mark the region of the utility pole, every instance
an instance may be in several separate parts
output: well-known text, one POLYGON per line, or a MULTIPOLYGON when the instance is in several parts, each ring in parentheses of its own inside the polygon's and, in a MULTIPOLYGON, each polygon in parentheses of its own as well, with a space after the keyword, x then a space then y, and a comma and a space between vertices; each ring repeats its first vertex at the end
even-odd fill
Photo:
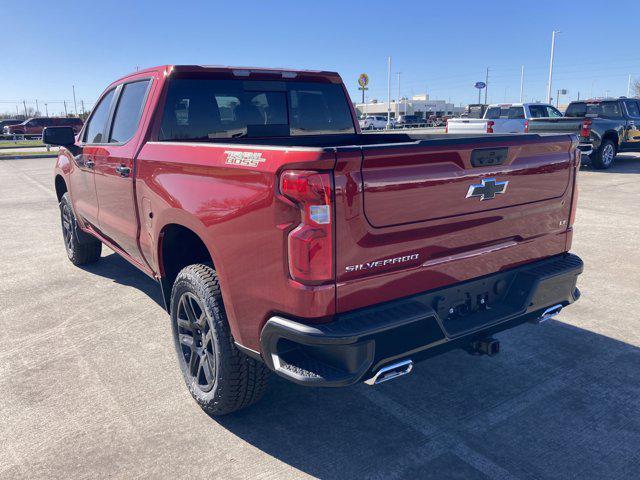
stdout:
POLYGON ((552 35, 552 39, 550 59, 549 73, 547 93, 547 103, 551 102, 552 83, 553 73, 554 58, 555 48, 555 42, 556 34, 561 32, 553 30, 552 35))
POLYGON ((23 100, 23 105, 24 109, 25 119, 25 121, 28 115, 27 112, 26 102, 27 101, 23 100))
POLYGON ((68 116, 67 109, 66 101, 67 100, 63 101, 64 106, 65 116, 66 117, 68 116))
POLYGON ((16 104, 16 108, 17 116, 19 116, 19 110, 17 102, 16 104))
POLYGON ((39 115, 39 106, 37 98, 35 101, 36 105, 36 110, 35 114, 36 116, 39 115))
POLYGON ((45 105, 44 103, 45 107, 46 114, 47 118, 49 116, 48 113, 48 105, 45 101, 45 105))
POLYGON ((627 95, 625 96, 630 97, 631 89, 631 85, 632 75, 630 74, 629 73, 628 80, 627 95))
POLYGON ((389 56, 388 59, 388 83, 387 110, 387 121, 386 128, 389 129, 391 124, 390 117, 391 111, 390 104, 391 78, 391 56, 389 56))
POLYGON ((77 105, 76 102, 75 87, 73 84, 72 87, 73 93, 74 109, 76 117, 78 117, 77 105))
POLYGON ((401 73, 403 72, 397 72, 398 84, 398 93, 396 105, 397 105, 396 120, 397 120, 400 113, 400 106, 399 101, 400 103, 401 85, 401 73))
MULTIPOLYGON (((83 117, 84 117, 85 113, 84 102, 85 101, 81 100, 81 109, 83 117)), ((364 102, 364 92, 363 94, 363 104, 364 102)))
POLYGON ((487 104, 488 94, 489 75, 489 68, 488 66, 486 70, 485 87, 485 92, 484 103, 487 104))
POLYGON ((524 65, 522 65, 521 68, 521 72, 520 91, 520 103, 523 103, 524 98, 523 94, 524 90, 524 65))

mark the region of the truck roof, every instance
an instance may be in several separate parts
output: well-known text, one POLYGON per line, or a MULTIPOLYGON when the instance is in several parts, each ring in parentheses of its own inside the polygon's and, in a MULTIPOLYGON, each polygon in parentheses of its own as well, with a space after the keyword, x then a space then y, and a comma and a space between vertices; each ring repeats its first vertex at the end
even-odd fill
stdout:
POLYGON ((530 105, 550 105, 550 104, 543 102, 516 102, 514 103, 500 103, 490 104, 489 103, 488 108, 493 107, 514 107, 530 105))
POLYGON ((243 66, 203 65, 172 65, 168 64, 142 69, 128 74, 112 83, 117 83, 129 77, 147 73, 151 73, 155 72, 169 75, 175 72, 201 72, 220 73, 242 78, 250 76, 259 77, 271 77, 278 76, 284 79, 301 78, 307 80, 323 78, 335 83, 340 83, 342 80, 337 72, 317 70, 302 70, 278 68, 251 67, 243 66))

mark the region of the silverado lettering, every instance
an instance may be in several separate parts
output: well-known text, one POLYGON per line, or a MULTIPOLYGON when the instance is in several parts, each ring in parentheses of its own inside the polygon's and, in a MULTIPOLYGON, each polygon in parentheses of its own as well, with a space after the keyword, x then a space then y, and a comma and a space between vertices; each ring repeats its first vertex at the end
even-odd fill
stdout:
POLYGON ((354 265, 345 267, 346 272, 350 272, 380 267, 392 264, 399 263, 407 262, 413 260, 419 259, 419 254, 413 254, 406 256, 398 257, 377 261, 371 262, 367 262, 363 264, 354 265))
POLYGON ((578 299, 577 278, 583 268, 581 259, 570 253, 576 207, 576 175, 580 159, 574 135, 471 135, 463 138, 442 134, 361 133, 353 105, 338 73, 319 71, 290 71, 198 66, 162 66, 135 72, 108 85, 77 137, 72 126, 47 127, 43 133, 45 143, 61 146, 54 173, 65 250, 75 266, 99 261, 103 243, 158 282, 170 320, 177 362, 192 397, 211 415, 227 414, 256 402, 264 392, 269 371, 303 386, 339 387, 362 382, 375 384, 410 373, 416 361, 456 348, 493 355, 500 349, 492 334, 531 321, 544 321, 578 299), (483 162, 489 152, 498 152, 501 161, 483 162), (472 185, 471 195, 492 201, 464 201, 472 185), (416 269, 416 259, 430 259, 416 269))

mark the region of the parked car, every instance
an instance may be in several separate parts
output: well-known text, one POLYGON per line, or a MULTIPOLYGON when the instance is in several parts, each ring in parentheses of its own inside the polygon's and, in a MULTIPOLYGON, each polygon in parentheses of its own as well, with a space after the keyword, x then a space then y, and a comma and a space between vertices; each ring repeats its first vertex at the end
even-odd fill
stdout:
MULTIPOLYGON (((214 415, 230 413, 260 399, 269 370, 299 385, 337 387, 364 381, 373 385, 408 374, 416 361, 461 347, 475 354, 497 354, 500 344, 491 335, 519 324, 547 320, 578 299, 577 278, 583 268, 581 259, 569 253, 576 208, 575 185, 579 155, 569 135, 468 136, 462 140, 442 134, 412 136, 395 133, 361 133, 345 86, 337 73, 188 66, 164 66, 133 73, 107 86, 78 138, 71 127, 49 127, 44 130, 44 142, 61 146, 54 172, 65 249, 71 263, 82 266, 99 260, 103 243, 158 282, 170 319, 178 363, 190 393, 203 409, 214 415)), ((146 341, 145 330, 137 325, 121 334, 146 341)))
POLYGON ((579 147, 583 154, 583 158, 592 164, 595 169, 607 169, 613 165, 616 154, 621 151, 640 151, 640 99, 620 98, 618 99, 602 99, 571 102, 568 107, 563 118, 542 118, 532 120, 529 125, 529 131, 539 133, 569 133, 578 134, 580 139, 579 147))
MULTIPOLYGON (((368 130, 385 129, 387 126, 387 116, 367 116, 359 121, 360 128, 364 130, 368 130)), ((390 125, 392 129, 396 123, 394 119, 390 119, 390 125)))
POLYGON ((76 134, 81 130, 83 123, 81 119, 76 117, 35 117, 18 124, 5 126, 3 128, 5 134, 22 135, 41 135, 44 128, 54 126, 71 126, 76 134))
POLYGON ((547 117, 556 118, 562 117, 562 113, 552 105, 540 103, 517 103, 513 104, 493 104, 488 106, 482 119, 458 118, 451 119, 447 121, 447 132, 468 134, 477 133, 524 133, 528 132, 529 120, 533 118, 547 117))
POLYGON ((4 119, 0 120, 0 132, 4 132, 4 127, 7 126, 16 125, 21 123, 25 120, 17 119, 4 119))
POLYGON ((395 124, 396 127, 413 127, 426 126, 426 122, 427 123, 423 117, 416 115, 399 115, 397 120, 395 124))

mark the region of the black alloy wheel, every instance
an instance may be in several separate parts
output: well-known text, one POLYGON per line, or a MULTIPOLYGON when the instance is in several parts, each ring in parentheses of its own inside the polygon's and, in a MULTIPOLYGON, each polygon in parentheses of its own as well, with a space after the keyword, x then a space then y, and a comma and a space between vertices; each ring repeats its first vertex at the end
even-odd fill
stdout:
POLYGON ((185 372, 196 387, 205 392, 210 391, 214 386, 216 375, 215 347, 210 323, 199 299, 192 292, 184 292, 179 301, 177 315, 178 338, 184 360, 187 367, 185 372))

